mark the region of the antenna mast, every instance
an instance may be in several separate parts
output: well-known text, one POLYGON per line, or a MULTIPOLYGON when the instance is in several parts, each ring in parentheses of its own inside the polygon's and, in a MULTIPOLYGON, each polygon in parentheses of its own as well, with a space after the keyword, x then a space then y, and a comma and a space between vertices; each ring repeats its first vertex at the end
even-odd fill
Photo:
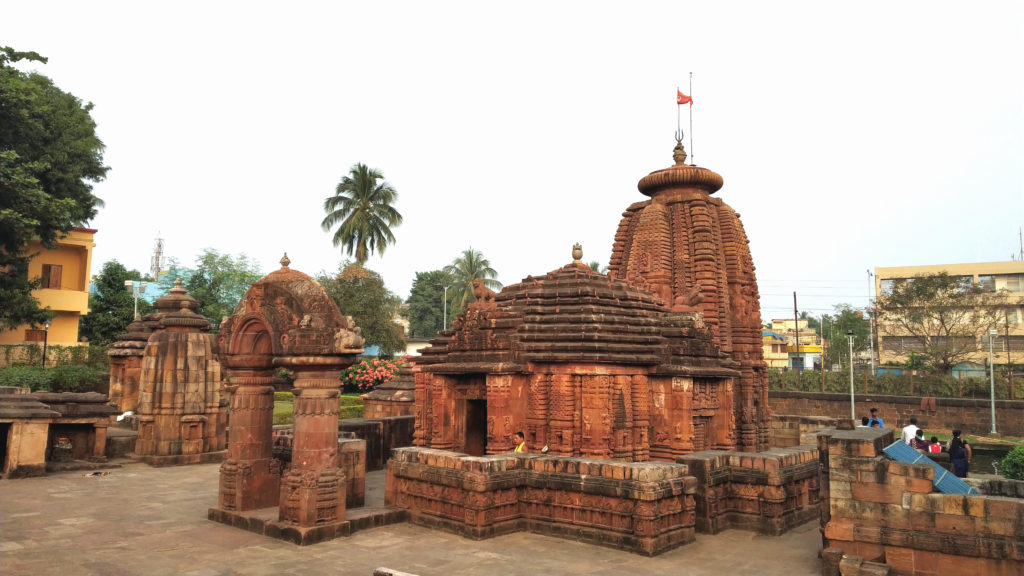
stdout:
POLYGON ((164 264, 163 249, 163 239, 158 235, 155 241, 153 254, 151 260, 151 268, 150 272, 154 282, 158 282, 161 271, 164 264))

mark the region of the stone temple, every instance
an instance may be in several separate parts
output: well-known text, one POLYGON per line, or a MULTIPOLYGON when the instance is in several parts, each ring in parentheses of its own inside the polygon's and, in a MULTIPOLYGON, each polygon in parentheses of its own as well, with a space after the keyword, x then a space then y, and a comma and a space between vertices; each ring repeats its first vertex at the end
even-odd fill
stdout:
POLYGON ((416 375, 416 445, 474 455, 496 454, 512 450, 512 433, 524 431, 530 451, 546 449, 552 455, 633 461, 666 460, 703 450, 754 451, 768 449, 767 384, 760 343, 760 318, 756 280, 748 243, 737 213, 710 195, 723 186, 722 177, 710 170, 685 164, 685 151, 677 144, 674 166, 643 177, 638 188, 651 199, 631 205, 620 222, 607 277, 582 264, 582 248, 576 246, 571 263, 542 277, 530 277, 495 294, 480 289, 476 302, 425 350, 416 375))

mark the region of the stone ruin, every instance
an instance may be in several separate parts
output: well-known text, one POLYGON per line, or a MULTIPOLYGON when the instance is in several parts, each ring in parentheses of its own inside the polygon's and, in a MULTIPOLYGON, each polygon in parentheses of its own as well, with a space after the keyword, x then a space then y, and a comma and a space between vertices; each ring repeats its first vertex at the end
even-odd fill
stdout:
POLYGON ((94 468, 96 464, 106 462, 105 450, 109 420, 115 409, 107 405, 107 396, 95 392, 73 393, 31 392, 28 388, 10 387, 0 387, 0 478, 19 478, 43 475, 48 472, 70 469, 94 468))
POLYGON ((300 543, 309 543, 346 533, 346 473, 338 466, 339 372, 355 362, 365 342, 351 318, 343 316, 321 285, 307 275, 289 268, 287 254, 281 261, 281 268, 251 285, 230 317, 222 323, 219 335, 220 356, 232 394, 227 458, 221 466, 218 506, 209 510, 210 519, 271 534, 300 543), (289 371, 294 388, 294 425, 290 443, 291 464, 284 469, 273 455, 273 384, 279 371, 289 371), (265 510, 275 508, 272 518, 265 510))

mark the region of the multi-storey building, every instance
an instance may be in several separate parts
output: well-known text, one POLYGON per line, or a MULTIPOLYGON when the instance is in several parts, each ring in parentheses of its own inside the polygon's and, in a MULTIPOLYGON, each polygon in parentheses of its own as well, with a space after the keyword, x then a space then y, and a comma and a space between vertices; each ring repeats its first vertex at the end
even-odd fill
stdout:
MULTIPOLYGON (((1002 262, 971 263, 875 268, 875 285, 876 297, 889 294, 896 282, 945 272, 951 276, 959 277, 965 286, 976 285, 984 291, 993 293, 1006 289, 1015 303, 1002 309, 1002 320, 996 327, 998 334, 992 341, 994 364, 1024 364, 1024 304, 1024 261, 1007 261, 1002 262)), ((906 362, 909 352, 921 348, 919 338, 900 331, 897 327, 880 322, 877 328, 880 362, 906 362)), ((988 336, 975 339, 974 346, 977 351, 970 356, 969 362, 976 365, 987 364, 989 353, 988 336)))
POLYGON ((92 251, 95 245, 93 240, 96 229, 75 228, 59 240, 52 249, 45 248, 36 240, 27 248, 32 256, 28 271, 29 278, 42 278, 42 285, 32 293, 42 308, 51 310, 55 315, 48 329, 43 327, 21 326, 13 330, 0 331, 0 344, 19 344, 27 342, 43 342, 45 336, 49 345, 74 345, 78 343, 79 317, 89 312, 88 299, 92 251))

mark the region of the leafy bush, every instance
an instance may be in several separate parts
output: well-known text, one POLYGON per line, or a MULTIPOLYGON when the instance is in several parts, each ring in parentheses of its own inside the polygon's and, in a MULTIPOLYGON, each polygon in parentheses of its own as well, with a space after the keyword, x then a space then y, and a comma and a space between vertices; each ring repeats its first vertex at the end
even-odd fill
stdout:
POLYGON ((399 369, 399 363, 375 358, 371 360, 365 360, 351 366, 343 371, 340 378, 345 392, 369 392, 377 386, 390 380, 399 369))
POLYGON ((34 366, 16 366, 0 368, 0 385, 4 386, 27 387, 34 391, 67 392, 84 392, 93 391, 106 393, 108 381, 108 374, 102 370, 83 365, 61 365, 46 369, 34 366))
POLYGON ((290 392, 279 391, 274 393, 274 402, 293 402, 293 394, 290 392))
POLYGON ((9 366, 11 367, 0 368, 0 386, 25 387, 35 390, 49 390, 52 378, 50 373, 38 367, 30 366, 9 366))
POLYGON ((1006 478, 1014 480, 1024 480, 1024 445, 1019 445, 1006 455, 999 466, 1000 471, 1006 478))
POLYGON ((54 392, 87 392, 92 391, 105 393, 109 382, 107 373, 97 369, 82 365, 69 365, 56 366, 49 369, 52 375, 50 390, 54 392))

